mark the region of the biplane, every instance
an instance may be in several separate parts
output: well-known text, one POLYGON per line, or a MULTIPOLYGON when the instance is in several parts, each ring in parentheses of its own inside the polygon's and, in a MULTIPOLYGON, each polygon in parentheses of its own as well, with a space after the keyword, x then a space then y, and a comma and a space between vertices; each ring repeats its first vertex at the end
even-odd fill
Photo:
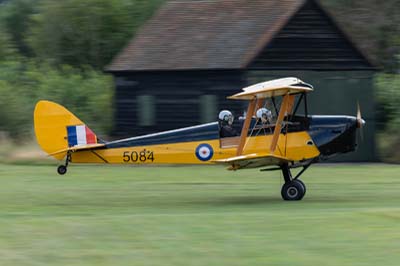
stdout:
POLYGON ((230 136, 222 135, 224 124, 220 121, 173 130, 112 141, 105 141, 99 138, 87 125, 61 105, 43 100, 37 103, 34 112, 34 125, 37 142, 46 153, 58 160, 65 160, 65 164, 58 166, 57 170, 60 175, 66 174, 69 163, 143 164, 225 164, 229 170, 235 170, 260 167, 262 171, 278 170, 282 172, 284 181, 280 194, 284 200, 301 200, 306 192, 306 186, 299 178, 311 164, 319 162, 336 154, 354 151, 357 145, 356 130, 365 124, 358 107, 357 116, 328 116, 308 115, 307 94, 313 90, 312 86, 297 78, 283 78, 253 85, 245 88, 240 92, 227 98, 249 102, 244 116, 229 124, 237 133, 230 136), (259 110, 268 110, 268 119, 259 116, 259 110), (303 168, 296 175, 292 175, 291 169, 299 167, 303 168))

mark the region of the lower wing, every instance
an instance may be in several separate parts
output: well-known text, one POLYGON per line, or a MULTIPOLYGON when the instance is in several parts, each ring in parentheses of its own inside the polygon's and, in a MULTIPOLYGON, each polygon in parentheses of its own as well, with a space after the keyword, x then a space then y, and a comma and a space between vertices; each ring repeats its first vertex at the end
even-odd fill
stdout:
POLYGON ((235 170, 247 168, 255 168, 272 165, 279 165, 283 163, 286 163, 290 161, 288 158, 279 156, 273 154, 257 153, 253 153, 255 154, 250 154, 232 157, 213 161, 214 163, 221 164, 229 165, 229 170, 235 170))

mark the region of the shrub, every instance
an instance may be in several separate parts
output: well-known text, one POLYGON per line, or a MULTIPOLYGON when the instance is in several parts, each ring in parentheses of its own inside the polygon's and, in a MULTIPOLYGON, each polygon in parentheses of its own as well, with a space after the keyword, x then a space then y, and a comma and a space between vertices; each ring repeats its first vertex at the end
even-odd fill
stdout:
POLYGON ((389 162, 400 162, 400 136, 398 133, 400 130, 400 74, 378 74, 375 80, 378 104, 380 108, 380 115, 378 123, 379 127, 381 130, 378 136, 378 144, 382 159, 389 162))
POLYGON ((9 61, 0 63, 0 93, 1 97, 0 114, 0 131, 7 131, 13 139, 20 140, 30 134, 33 129, 33 111, 36 102, 41 99, 45 99, 57 102, 65 106, 82 120, 86 122, 98 135, 106 135, 112 130, 112 122, 113 110, 112 106, 113 98, 113 84, 111 76, 96 71, 89 67, 82 69, 75 68, 65 65, 58 68, 52 68, 49 64, 36 62, 32 60, 22 59, 18 61, 9 61))

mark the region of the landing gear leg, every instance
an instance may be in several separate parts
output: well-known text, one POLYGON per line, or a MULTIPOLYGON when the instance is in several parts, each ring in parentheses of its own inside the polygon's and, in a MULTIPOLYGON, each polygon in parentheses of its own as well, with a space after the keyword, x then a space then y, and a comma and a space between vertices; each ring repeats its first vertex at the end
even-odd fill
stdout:
POLYGON ((66 174, 68 165, 71 160, 71 152, 69 151, 68 150, 67 155, 65 165, 62 165, 58 166, 57 170, 58 174, 62 175, 66 174))
POLYGON ((285 200, 300 200, 304 197, 306 190, 306 188, 303 182, 299 179, 298 179, 301 174, 308 168, 308 166, 304 167, 304 169, 294 178, 292 178, 291 172, 289 167, 288 164, 283 164, 281 167, 285 183, 282 187, 281 192, 282 198, 285 200))

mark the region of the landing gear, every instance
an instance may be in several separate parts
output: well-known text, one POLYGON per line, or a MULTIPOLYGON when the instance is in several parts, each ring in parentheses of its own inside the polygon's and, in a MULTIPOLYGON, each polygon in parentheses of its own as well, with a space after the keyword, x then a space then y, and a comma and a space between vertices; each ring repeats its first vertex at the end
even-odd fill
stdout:
POLYGON ((282 164, 281 168, 284 178, 285 183, 282 187, 281 191, 281 195, 284 200, 301 200, 304 196, 306 192, 306 187, 304 183, 299 179, 298 179, 303 172, 312 164, 310 163, 303 167, 303 168, 293 179, 292 177, 290 169, 288 165, 289 164, 282 164))
POLYGON ((299 179, 294 180, 298 182, 303 186, 304 192, 304 196, 306 192, 306 187, 303 181, 299 179))
POLYGON ((283 199, 286 200, 300 200, 304 197, 305 193, 305 187, 298 181, 300 180, 293 180, 292 182, 286 183, 282 186, 281 193, 283 199))
POLYGON ((68 150, 67 155, 65 165, 62 165, 58 166, 57 171, 58 174, 62 175, 66 174, 67 170, 67 165, 68 167, 69 162, 71 162, 71 152, 69 151, 68 150))
POLYGON ((57 170, 58 174, 63 175, 67 172, 67 167, 63 165, 59 165, 61 166, 58 166, 57 170))

